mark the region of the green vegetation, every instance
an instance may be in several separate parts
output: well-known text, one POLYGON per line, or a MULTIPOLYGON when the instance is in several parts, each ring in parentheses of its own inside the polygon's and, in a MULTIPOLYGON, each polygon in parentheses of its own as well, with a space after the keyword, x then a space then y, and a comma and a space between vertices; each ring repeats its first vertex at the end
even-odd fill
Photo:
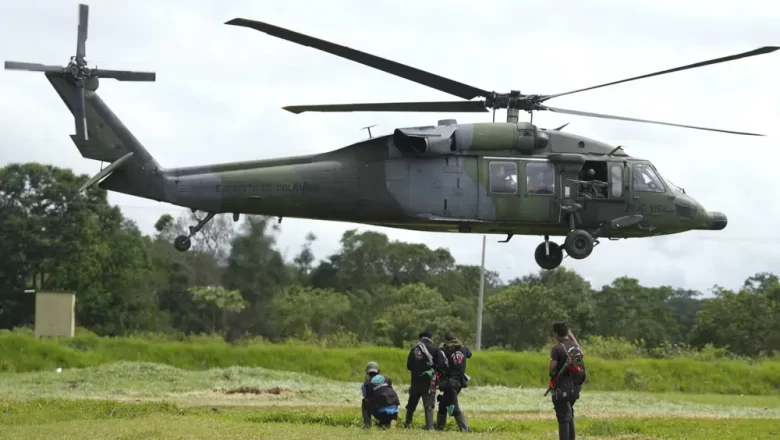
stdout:
MULTIPOLYGON (((353 348, 323 348, 307 345, 264 343, 238 346, 198 337, 194 342, 157 341, 141 338, 103 338, 92 335, 63 340, 39 340, 24 334, 0 333, 1 369, 7 371, 52 371, 56 368, 72 368, 107 364, 118 360, 162 363, 186 370, 203 370, 235 366, 263 368, 280 371, 296 372, 337 381, 360 381, 364 375, 363 368, 368 360, 376 360, 386 373, 399 383, 407 382, 406 359, 407 351, 403 349, 369 347, 353 348)), ((608 391, 629 390, 633 391, 771 395, 780 394, 780 361, 766 361, 755 364, 739 360, 714 360, 707 362, 691 359, 646 359, 638 358, 619 360, 598 359, 595 353, 588 358, 589 377, 587 389, 608 391)), ((542 353, 521 353, 489 351, 480 353, 469 362, 469 371, 475 386, 497 385, 515 387, 544 387, 547 382, 547 357, 542 353)))
MULTIPOLYGON (((340 250, 317 261, 310 248, 316 237, 310 233, 300 253, 285 259, 276 244, 276 234, 283 226, 268 218, 246 215, 240 223, 233 223, 228 215, 218 216, 197 235, 190 252, 176 252, 170 242, 195 222, 192 216, 179 218, 163 215, 155 224, 156 233, 146 237, 120 210, 107 204, 106 192, 94 186, 82 194, 76 190, 89 176, 76 176, 71 170, 33 163, 8 165, 0 170, 0 329, 31 325, 34 314, 34 295, 23 292, 27 288, 77 291, 77 324, 99 335, 124 336, 150 332, 178 337, 209 332, 231 342, 261 339, 276 342, 299 340, 334 347, 375 346, 405 348, 425 326, 439 338, 445 330, 454 330, 467 345, 474 342, 480 267, 458 264, 448 249, 391 241, 382 233, 349 231, 342 236, 340 250)), ((487 270, 482 344, 484 348, 534 352, 549 349, 551 321, 567 320, 578 337, 588 341, 587 353, 602 339, 625 338, 626 345, 607 344, 616 351, 605 358, 646 356, 657 358, 770 357, 780 350, 780 282, 775 274, 760 273, 749 276, 738 292, 715 287, 713 298, 699 299, 701 293, 667 286, 649 288, 632 278, 620 277, 598 289, 571 270, 559 269, 502 280, 492 271, 487 270)), ((676 363, 648 363, 646 368, 667 367, 676 363)), ((506 357, 510 364, 521 357, 506 357)))
MULTIPOLYGON (((131 362, 118 362, 88 368, 26 373, 0 374, 0 393, 5 399, 32 400, 42 398, 65 399, 105 399, 132 402, 165 401, 184 406, 216 405, 221 406, 291 406, 353 412, 360 404, 358 381, 338 381, 314 376, 255 367, 231 367, 197 371, 185 370, 162 364, 131 362)), ((584 417, 603 417, 613 415, 726 417, 780 417, 780 396, 733 395, 729 396, 709 394, 596 391, 588 387, 587 397, 578 403, 578 413, 584 417)), ((544 387, 473 386, 461 393, 461 403, 470 413, 491 413, 491 418, 516 417, 523 414, 551 418, 549 397, 544 397, 544 387)), ((407 386, 398 384, 397 390, 402 401, 408 397, 407 386)))
MULTIPOLYGON (((424 327, 433 331, 437 340, 449 329, 470 345, 474 342, 480 267, 458 264, 447 249, 394 241, 379 232, 346 231, 337 252, 318 261, 311 251, 312 233, 300 253, 287 260, 275 244, 280 225, 266 217, 248 216, 235 225, 228 216, 218 216, 197 236, 189 253, 176 252, 170 242, 194 222, 192 215, 177 219, 165 214, 155 224, 156 233, 148 237, 106 201, 106 192, 96 187, 79 194, 77 189, 89 177, 33 162, 0 167, 0 337, 0 438, 82 438, 85 431, 93 438, 306 438, 359 438, 358 384, 367 360, 375 360, 398 384, 402 400, 406 398, 406 355, 410 344, 424 327), (76 291, 77 338, 40 341, 31 336, 35 299, 28 289, 76 291)), ((667 286, 647 288, 634 278, 621 277, 597 289, 572 270, 560 269, 501 280, 493 270, 486 273, 482 347, 468 363, 472 384, 460 398, 477 438, 556 438, 554 415, 544 392, 552 321, 566 320, 583 343, 590 375, 583 398, 576 406, 579 436, 609 438, 748 439, 777 437, 780 412, 780 282, 774 273, 755 273, 736 291, 715 287, 712 298, 700 299, 701 293, 667 286)), ((415 438, 424 432, 371 432, 371 438, 415 438)))
MULTIPOLYGON (((87 431, 91 439, 140 438, 180 439, 187 438, 246 439, 316 438, 320 439, 379 438, 427 438, 431 435, 419 429, 407 430, 396 428, 384 432, 376 430, 366 433, 359 431, 360 415, 358 411, 339 410, 283 409, 183 407, 168 403, 129 404, 112 401, 79 401, 42 400, 28 402, 6 401, 0 403, 0 422, 4 427, 0 436, 7 438, 41 439, 56 438, 71 439, 82 438, 87 431)), ((625 438, 745 439, 770 438, 777 433, 777 421, 772 419, 703 418, 651 418, 624 417, 611 420, 584 418, 578 422, 578 437, 625 438)), ((473 432, 469 437, 499 439, 507 438, 522 439, 556 438, 556 426, 553 420, 528 417, 497 420, 478 415, 471 416, 470 422, 473 432)), ((443 437, 461 438, 463 434, 454 431, 451 423, 443 437)))

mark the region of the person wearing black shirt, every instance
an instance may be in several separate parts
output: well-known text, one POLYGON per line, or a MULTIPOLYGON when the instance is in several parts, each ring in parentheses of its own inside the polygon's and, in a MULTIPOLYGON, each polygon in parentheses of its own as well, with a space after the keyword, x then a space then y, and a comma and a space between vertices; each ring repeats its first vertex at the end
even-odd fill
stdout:
POLYGON ((468 428, 465 416, 458 403, 458 397, 461 390, 467 387, 470 379, 466 372, 467 359, 472 356, 471 350, 459 341, 453 332, 446 332, 445 341, 441 348, 448 365, 442 373, 439 387, 443 393, 440 397, 436 425, 436 430, 443 430, 448 414, 454 417, 460 431, 467 432, 468 428))
POLYGON ((404 427, 409 428, 419 401, 422 399, 425 417, 425 430, 433 430, 433 418, 435 403, 436 388, 431 386, 435 381, 436 372, 445 369, 446 362, 440 349, 432 340, 432 334, 428 331, 423 331, 418 335, 420 339, 416 345, 411 348, 407 360, 407 368, 410 372, 411 377, 408 402, 406 408, 406 418, 404 427))
POLYGON ((397 394, 393 388, 391 378, 380 373, 378 364, 372 361, 367 364, 366 369, 366 375, 364 381, 361 386, 361 391, 363 396, 362 403, 363 424, 364 429, 371 427, 371 417, 377 418, 379 427, 384 429, 389 428, 393 420, 397 420, 399 401, 397 394))
POLYGON ((553 325, 553 330, 555 338, 558 343, 551 349, 549 371, 551 379, 552 395, 552 401, 559 427, 559 440, 576 440, 573 405, 578 400, 584 378, 584 364, 582 365, 583 369, 579 376, 571 376, 567 362, 570 358, 580 365, 582 360, 582 351, 574 335, 565 323, 560 322, 553 325), (567 371, 561 372, 565 367, 567 371))

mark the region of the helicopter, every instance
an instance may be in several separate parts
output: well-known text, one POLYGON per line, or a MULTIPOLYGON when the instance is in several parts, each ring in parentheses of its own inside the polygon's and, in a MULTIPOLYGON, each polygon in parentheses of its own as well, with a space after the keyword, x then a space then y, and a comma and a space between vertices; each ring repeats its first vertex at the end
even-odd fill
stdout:
POLYGON ((553 98, 663 74, 774 52, 779 47, 769 45, 755 50, 577 90, 549 95, 488 91, 383 58, 266 23, 242 18, 231 19, 224 24, 251 29, 329 53, 462 98, 457 101, 306 105, 282 107, 291 113, 372 111, 413 112, 493 112, 493 122, 459 123, 453 119, 439 120, 436 125, 395 128, 392 134, 377 136, 324 153, 268 159, 171 168, 161 166, 97 94, 100 77, 126 81, 156 81, 156 73, 88 68, 85 58, 89 6, 80 3, 76 54, 66 67, 5 61, 5 69, 42 71, 75 118, 75 134, 69 136, 84 158, 110 163, 80 188, 81 192, 96 184, 99 188, 206 212, 205 216, 174 240, 173 246, 182 253, 191 247, 191 239, 217 214, 232 213, 234 222, 243 214, 338 221, 422 231, 507 235, 504 244, 516 235, 544 237, 533 253, 538 266, 549 271, 559 266, 565 255, 578 260, 588 258, 601 238, 613 240, 675 234, 693 230, 722 230, 728 225, 726 214, 707 210, 691 196, 664 177, 649 160, 628 155, 623 147, 563 131, 564 126, 548 129, 532 124, 534 110, 756 136, 762 135, 549 107, 544 103, 553 98), (495 109, 507 109, 506 122, 495 122, 495 109), (519 121, 519 111, 531 113, 531 122, 519 121), (551 236, 563 237, 562 245, 550 240, 551 236))

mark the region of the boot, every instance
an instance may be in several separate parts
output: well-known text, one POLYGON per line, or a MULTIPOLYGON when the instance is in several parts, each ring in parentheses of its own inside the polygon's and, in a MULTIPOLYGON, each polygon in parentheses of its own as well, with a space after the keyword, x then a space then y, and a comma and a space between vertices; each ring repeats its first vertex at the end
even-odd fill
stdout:
POLYGON ((559 427, 559 440, 571 440, 571 427, 570 422, 560 422, 558 423, 559 427))
POLYGON ((365 406, 362 408, 363 428, 363 429, 367 429, 371 427, 371 415, 369 410, 365 406))
POLYGON ((405 423, 404 424, 404 428, 410 428, 412 422, 414 411, 407 410, 406 415, 405 423))
POLYGON ((461 432, 468 432, 468 428, 466 420, 464 413, 460 412, 458 414, 454 416, 455 419, 457 423, 457 425, 461 432))
POLYGON ((433 430, 434 428, 434 408, 425 408, 425 429, 428 430, 433 430))
POLYGON ((437 418, 435 428, 437 430, 443 430, 446 424, 447 419, 447 415, 446 412, 442 413, 443 412, 439 412, 438 414, 437 412, 437 418))

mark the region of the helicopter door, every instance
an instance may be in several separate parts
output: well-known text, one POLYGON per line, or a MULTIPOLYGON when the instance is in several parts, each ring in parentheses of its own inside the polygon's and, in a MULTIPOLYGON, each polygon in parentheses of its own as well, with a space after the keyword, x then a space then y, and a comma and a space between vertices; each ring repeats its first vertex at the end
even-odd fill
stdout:
POLYGON ((556 192, 558 184, 554 166, 548 159, 526 159, 521 161, 523 174, 522 203, 522 220, 529 222, 557 222, 560 214, 560 209, 556 210, 556 192))
POLYGON ((626 166, 622 160, 586 160, 578 177, 578 192, 580 197, 584 202, 585 209, 579 213, 579 217, 584 223, 594 225, 626 215, 629 186, 629 174, 626 166))
POLYGON ((480 219, 489 221, 493 220, 500 221, 518 222, 523 220, 522 203, 518 186, 519 178, 518 174, 520 167, 519 162, 510 158, 486 157, 481 157, 479 170, 480 180, 486 189, 484 199, 480 194, 478 213, 480 219))
POLYGON ((621 161, 589 160, 583 164, 582 170, 578 178, 579 182, 579 195, 586 196, 589 200, 597 202, 625 202, 628 190, 626 165, 621 161))

